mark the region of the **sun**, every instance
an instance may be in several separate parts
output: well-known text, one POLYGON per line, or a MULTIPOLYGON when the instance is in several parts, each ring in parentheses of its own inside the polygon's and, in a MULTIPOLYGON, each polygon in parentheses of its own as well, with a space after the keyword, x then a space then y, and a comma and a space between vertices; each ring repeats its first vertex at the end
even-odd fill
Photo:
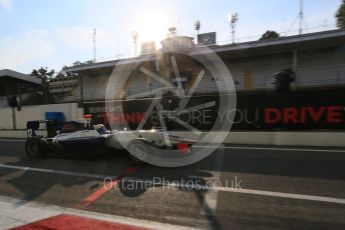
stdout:
POLYGON ((136 24, 133 30, 138 32, 138 41, 142 43, 142 42, 146 42, 153 41, 157 43, 158 43, 165 38, 168 32, 168 28, 172 26, 170 20, 169 22, 168 16, 158 12, 146 12, 141 14, 139 14, 137 19, 136 24))

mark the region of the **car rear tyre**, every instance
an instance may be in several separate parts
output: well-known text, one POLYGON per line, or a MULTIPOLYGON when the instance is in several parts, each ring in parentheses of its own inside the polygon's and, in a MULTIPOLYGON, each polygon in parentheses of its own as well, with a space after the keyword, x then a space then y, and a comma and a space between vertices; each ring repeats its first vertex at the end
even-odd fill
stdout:
POLYGON ((35 138, 29 138, 26 142, 25 147, 26 153, 28 157, 33 158, 37 158, 42 157, 44 152, 43 153, 42 145, 41 141, 35 138))
POLYGON ((148 153, 148 149, 146 144, 143 141, 139 140, 134 140, 129 144, 128 149, 131 160, 136 164, 142 164, 145 162, 141 159, 144 159, 148 153))

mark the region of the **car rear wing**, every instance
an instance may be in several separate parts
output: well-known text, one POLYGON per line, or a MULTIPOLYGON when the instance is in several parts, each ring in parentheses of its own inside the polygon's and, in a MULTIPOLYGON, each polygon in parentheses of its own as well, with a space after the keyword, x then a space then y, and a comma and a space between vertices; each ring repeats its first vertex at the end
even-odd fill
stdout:
POLYGON ((32 137, 37 136, 36 133, 36 131, 40 128, 40 124, 45 123, 46 125, 47 133, 47 137, 53 137, 57 135, 56 129, 57 129, 58 122, 54 120, 37 120, 35 121, 28 121, 26 127, 27 125, 27 137, 32 137))

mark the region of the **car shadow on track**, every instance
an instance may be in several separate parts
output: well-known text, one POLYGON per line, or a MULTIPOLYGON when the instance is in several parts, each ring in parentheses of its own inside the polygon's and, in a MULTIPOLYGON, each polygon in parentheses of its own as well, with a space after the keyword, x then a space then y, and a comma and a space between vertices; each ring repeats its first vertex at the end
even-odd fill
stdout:
MULTIPOLYGON (((122 151, 117 154, 108 153, 94 158, 86 158, 79 156, 60 156, 52 155, 45 158, 32 159, 25 157, 21 157, 14 161, 3 164, 8 166, 29 167, 32 169, 43 169, 54 170, 50 172, 43 172, 22 168, 1 168, 0 180, 5 180, 7 184, 11 187, 8 192, 12 189, 16 193, 11 195, 21 199, 14 206, 19 207, 30 201, 41 201, 54 204, 70 206, 71 203, 78 203, 81 199, 86 197, 96 190, 103 186, 103 179, 90 178, 81 176, 65 175, 61 172, 90 173, 89 174, 109 176, 113 178, 121 174, 127 167, 134 165, 122 151), (76 190, 77 187, 83 187, 83 191, 76 190), (60 171, 55 174, 54 171, 60 171)), ((201 185, 205 184, 207 178, 212 178, 213 174, 204 170, 200 170, 197 166, 184 167, 178 168, 162 168, 145 164, 139 166, 138 173, 147 178, 153 175, 159 175, 164 176, 167 181, 175 181, 192 180, 201 185), (191 174, 195 178, 190 178, 191 174)), ((207 191, 203 190, 189 190, 194 193, 200 206, 200 210, 203 209, 207 212, 206 218, 215 229, 219 229, 219 224, 216 216, 211 208, 206 205, 205 198, 207 191)), ((145 188, 144 189, 124 190, 119 189, 123 195, 134 199, 147 191, 145 188)), ((120 188, 127 183, 125 179, 119 183, 120 188)))
POLYGON ((86 158, 79 156, 70 157, 50 156, 45 158, 31 159, 27 157, 21 157, 14 161, 5 163, 0 170, 0 178, 2 185, 3 194, 19 198, 24 201, 15 204, 17 207, 29 201, 36 201, 46 194, 48 194, 47 197, 55 196, 55 201, 67 199, 75 199, 77 202, 84 194, 71 194, 69 188, 81 186, 86 194, 100 186, 101 182, 103 181, 103 177, 110 176, 119 175, 124 169, 132 164, 129 159, 121 155, 117 156, 106 154, 97 158, 86 158), (52 195, 49 194, 53 190, 52 195), (85 185, 88 186, 85 190, 85 185))

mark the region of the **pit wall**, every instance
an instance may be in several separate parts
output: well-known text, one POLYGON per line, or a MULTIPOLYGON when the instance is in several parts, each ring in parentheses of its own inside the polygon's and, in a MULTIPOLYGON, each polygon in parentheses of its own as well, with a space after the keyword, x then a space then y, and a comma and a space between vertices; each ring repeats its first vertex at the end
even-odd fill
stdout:
MULTIPOLYGON (((239 131, 233 131, 229 133, 223 133, 226 137, 223 143, 230 144, 249 144, 260 145, 295 146, 313 146, 318 147, 322 146, 331 147, 345 147, 345 132, 259 132, 251 131, 247 132, 239 131)), ((210 138, 205 138, 204 143, 218 143, 222 141, 218 136, 219 133, 215 133, 207 136, 210 138)), ((183 136, 189 138, 195 138, 195 134, 183 132, 176 132, 177 135, 183 136)))
MULTIPOLYGON (((249 131, 236 131, 238 130, 227 133, 223 133, 226 137, 223 143, 236 144, 251 144, 270 145, 303 146, 318 146, 341 147, 345 147, 345 132, 339 130, 327 131, 259 131, 255 130, 249 131)), ((20 111, 15 110, 17 130, 13 130, 12 119, 12 108, 0 108, 0 138, 26 138, 26 133, 25 129, 27 120, 43 120, 46 112, 63 112, 66 120, 79 120, 83 115, 83 109, 78 107, 78 103, 66 103, 64 104, 56 104, 32 106, 23 106, 20 111)), ((218 133, 214 133, 204 140, 205 143, 218 143, 222 141, 218 137, 218 133)), ((196 138, 194 134, 189 132, 174 132, 178 135, 190 138, 196 138)), ((38 135, 45 135, 45 131, 38 131, 38 135)))
MULTIPOLYGON (((14 113, 15 111, 16 128, 22 130, 26 128, 27 121, 34 120, 45 120, 45 112, 61 112, 65 115, 65 120, 77 120, 83 117, 83 109, 78 107, 78 103, 67 103, 63 104, 51 104, 45 105, 25 106, 21 107, 21 111, 17 111, 16 107, 14 113)), ((8 108, 0 108, 0 137, 4 137, 7 135, 13 135, 11 134, 6 134, 6 132, 13 133, 15 138, 17 131, 9 131, 13 129, 12 116, 12 108, 6 107, 8 108)))
MULTIPOLYGON (((230 133, 225 133, 226 137, 223 143, 230 144, 250 144, 265 145, 288 146, 313 146, 318 147, 322 146, 327 147, 345 147, 345 132, 246 132, 234 131, 230 133)), ((26 130, 0 130, 0 138, 7 138, 11 139, 16 138, 26 138, 26 130)), ((215 134, 208 135, 212 138, 205 138, 204 143, 218 143, 222 141, 218 137, 217 133, 213 133, 215 134)), ((175 132, 174 134, 189 138, 195 138, 195 134, 187 132, 175 132)), ((38 131, 37 134, 40 135, 45 135, 45 131, 38 131)))

